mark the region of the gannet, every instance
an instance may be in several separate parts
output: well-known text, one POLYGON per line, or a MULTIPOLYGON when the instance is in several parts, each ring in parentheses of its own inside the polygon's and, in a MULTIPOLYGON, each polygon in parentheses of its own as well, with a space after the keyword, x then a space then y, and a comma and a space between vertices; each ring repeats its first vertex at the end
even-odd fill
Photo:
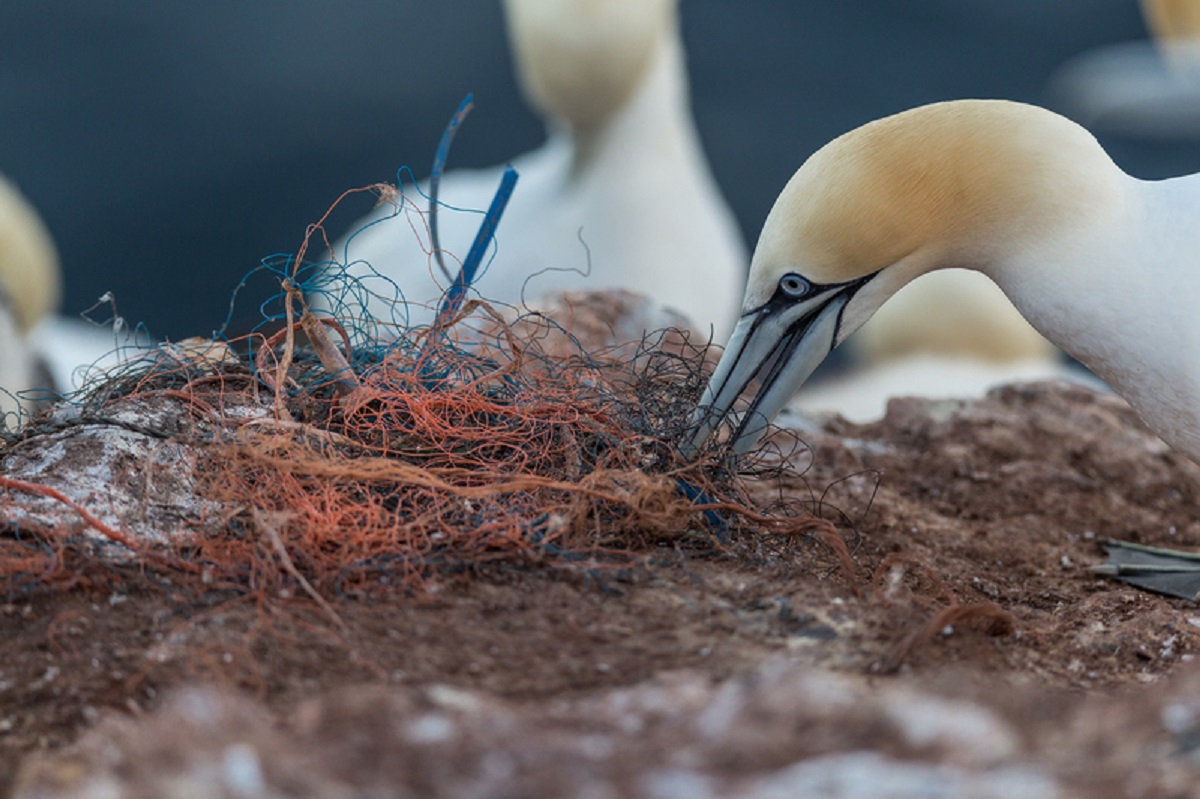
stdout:
POLYGON ((1193 139, 1200 138, 1200 0, 1141 0, 1142 14, 1154 43, 1130 42, 1098 48, 1069 61, 1051 80, 1051 97, 1071 116, 1089 125, 1129 135, 1193 139))
POLYGON ((0 428, 13 426, 14 415, 36 410, 40 404, 78 387, 79 382, 121 362, 122 358, 144 349, 143 343, 135 340, 133 331, 122 331, 57 314, 61 293, 62 278, 59 256, 51 234, 35 209, 13 184, 0 176, 0 428))
POLYGON ((12 427, 10 414, 29 410, 33 405, 17 395, 34 388, 48 388, 50 381, 30 340, 30 330, 57 306, 60 292, 60 269, 57 251, 50 235, 38 214, 12 183, 0 176, 0 412, 3 416, 0 427, 12 427))
POLYGON ((1200 44, 1200 3, 1195 0, 1140 0, 1143 16, 1159 47, 1166 51, 1167 57, 1176 61, 1176 66, 1185 69, 1190 68, 1187 60, 1197 56, 1196 46, 1200 44))
POLYGON ((12 182, 0 175, 0 282, 10 304, 18 328, 23 332, 30 330, 38 321, 57 308, 61 291, 61 283, 58 253, 51 236, 40 216, 12 182))
POLYGON ((994 280, 1037 331, 1085 364, 1123 396, 1161 438, 1192 458, 1200 461, 1200 246, 1200 175, 1145 182, 1123 173, 1087 129, 1037 106, 997 100, 961 100, 924 106, 871 122, 832 141, 810 157, 785 186, 765 221, 752 260, 740 318, 698 407, 696 430, 680 448, 690 456, 712 435, 759 372, 764 374, 729 444, 739 453, 751 449, 776 414, 822 360, 905 284, 922 274, 945 267, 973 268, 994 280))
MULTIPOLYGON (((677 0, 505 0, 506 19, 520 83, 528 103, 548 121, 546 145, 511 161, 521 176, 497 232, 495 257, 475 284, 479 295, 489 300, 513 305, 563 290, 630 289, 683 312, 701 332, 727 336, 737 315, 737 296, 744 281, 747 249, 707 165, 690 113, 683 50, 678 29, 677 0)), ((429 323, 446 280, 432 263, 426 220, 415 209, 390 219, 387 207, 364 222, 374 223, 334 247, 340 261, 370 289, 390 299, 395 289, 371 276, 373 269, 394 282, 409 302, 409 324, 429 323)), ((486 209, 499 183, 501 168, 449 173, 442 180, 438 200, 458 209, 486 209)), ((481 215, 442 208, 438 220, 441 248, 460 258, 464 257, 478 228, 481 215)), ((367 304, 374 317, 387 319, 393 314, 389 300, 375 297, 367 304)), ((428 203, 410 189, 408 196, 422 212, 428 203)), ((470 124, 485 125, 482 107, 470 124)))

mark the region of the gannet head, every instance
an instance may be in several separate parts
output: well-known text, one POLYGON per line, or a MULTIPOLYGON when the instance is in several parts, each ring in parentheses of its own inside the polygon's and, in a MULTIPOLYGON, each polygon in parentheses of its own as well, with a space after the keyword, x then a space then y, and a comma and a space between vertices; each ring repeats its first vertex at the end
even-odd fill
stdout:
POLYGON ((1193 0, 1142 0, 1141 4, 1143 14, 1148 26, 1156 39, 1161 42, 1175 42, 1200 39, 1200 4, 1193 0))
POLYGON ((651 67, 656 50, 675 30, 677 0, 505 0, 509 39, 515 52, 518 76, 528 102, 542 113, 560 120, 577 132, 591 130, 603 123, 628 102, 651 67))
POLYGON ((1190 78, 1200 76, 1200 3, 1195 0, 1141 0, 1143 15, 1159 49, 1163 52, 1172 68, 1190 78))
POLYGON ((789 181, 766 219, 754 254, 740 318, 702 399, 694 435, 681 449, 692 454, 724 420, 736 399, 768 363, 759 387, 731 442, 736 452, 750 449, 779 410, 834 347, 861 326, 887 298, 918 275, 942 267, 971 267, 987 273, 1028 242, 1050 235, 1088 214, 1089 200, 1109 190, 1109 176, 1118 170, 1091 134, 1071 121, 1042 108, 1004 101, 968 100, 927 105, 870 123, 834 140, 810 157, 789 181))
POLYGON ((13 184, 0 176, 0 289, 11 306, 20 329, 25 332, 46 314, 56 308, 60 293, 60 276, 58 256, 52 239, 42 220, 13 184))

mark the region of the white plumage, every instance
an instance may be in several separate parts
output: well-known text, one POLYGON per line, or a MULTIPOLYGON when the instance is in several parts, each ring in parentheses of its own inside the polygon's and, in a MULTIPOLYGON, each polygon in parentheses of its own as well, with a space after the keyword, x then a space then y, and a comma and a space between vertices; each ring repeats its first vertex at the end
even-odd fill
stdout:
MULTIPOLYGON (((509 0, 505 5, 521 83, 531 104, 547 118, 548 136, 545 146, 512 160, 521 177, 497 232, 494 256, 475 285, 479 296, 513 306, 562 290, 626 289, 640 292, 685 314, 699 330, 725 336, 732 327, 747 258, 739 233, 709 171, 690 115, 684 59, 674 0, 509 0)), ((419 204, 387 220, 387 207, 373 217, 375 223, 335 248, 354 274, 380 295, 367 306, 377 317, 390 318, 392 289, 386 281, 370 278, 375 270, 397 285, 409 302, 409 323, 427 324, 446 281, 432 261, 422 198, 409 190, 409 198, 419 204)), ((438 198, 454 208, 486 210, 499 182, 501 168, 447 173, 438 198)), ((465 256, 481 220, 480 214, 443 209, 438 213, 441 248, 459 259, 465 256)), ((486 125, 482 109, 470 124, 486 125)))

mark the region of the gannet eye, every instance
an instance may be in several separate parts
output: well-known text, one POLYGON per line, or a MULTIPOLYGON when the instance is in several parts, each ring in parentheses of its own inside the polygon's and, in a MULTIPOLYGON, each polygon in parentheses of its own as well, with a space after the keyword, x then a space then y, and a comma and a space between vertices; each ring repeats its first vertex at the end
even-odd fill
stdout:
POLYGON ((792 299, 800 299, 806 296, 811 290, 811 286, 810 282, 801 276, 795 273, 788 273, 781 278, 779 282, 779 288, 786 296, 792 299))

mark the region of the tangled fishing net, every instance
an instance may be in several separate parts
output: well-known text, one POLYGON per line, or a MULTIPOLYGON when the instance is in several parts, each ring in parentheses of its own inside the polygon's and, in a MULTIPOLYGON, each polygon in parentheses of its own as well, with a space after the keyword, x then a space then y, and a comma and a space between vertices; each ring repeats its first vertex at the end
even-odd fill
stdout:
POLYGON ((315 596, 363 596, 378 591, 420 592, 430 576, 494 562, 599 569, 660 545, 720 547, 749 530, 800 534, 833 530, 803 511, 768 517, 752 509, 737 475, 715 455, 685 462, 673 446, 686 432, 705 379, 705 352, 680 331, 668 331, 608 349, 585 350, 568 330, 536 312, 512 319, 464 297, 472 265, 468 258, 433 327, 407 328, 349 316, 342 300, 363 288, 335 263, 306 264, 307 243, 324 232, 315 225, 297 256, 265 262, 282 289, 264 305, 266 320, 259 330, 235 342, 191 340, 161 347, 109 373, 38 419, 4 450, 0 483, 0 581, 8 595, 34 587, 140 576, 183 594, 216 591, 272 596, 299 588, 315 596), (49 467, 75 458, 98 483, 63 482, 49 467), (317 292, 335 292, 331 314, 314 313, 308 301, 317 292))

